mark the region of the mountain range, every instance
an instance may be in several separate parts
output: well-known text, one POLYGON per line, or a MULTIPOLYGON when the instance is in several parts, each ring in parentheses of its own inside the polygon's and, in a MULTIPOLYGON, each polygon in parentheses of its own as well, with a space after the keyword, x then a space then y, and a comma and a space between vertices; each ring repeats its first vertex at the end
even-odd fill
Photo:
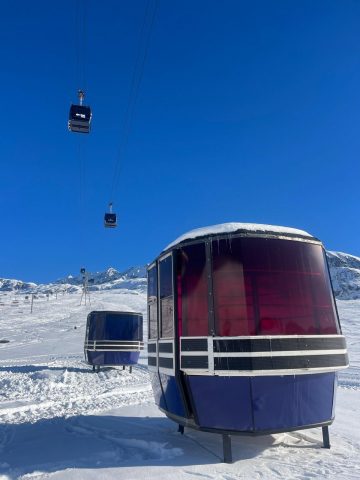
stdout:
MULTIPOLYGON (((340 299, 347 300, 360 298, 360 258, 346 253, 327 251, 327 257, 335 296, 340 299)), ((145 292, 147 287, 146 270, 146 265, 128 268, 130 269, 121 272, 111 267, 104 271, 87 274, 88 282, 89 291, 100 290, 121 289, 136 290, 145 292)), ((31 282, 24 282, 20 280, 8 279, 0 278, 0 292, 9 292, 25 294, 52 294, 65 291, 69 293, 80 291, 83 283, 83 274, 74 276, 70 275, 47 284, 38 284, 31 282)))

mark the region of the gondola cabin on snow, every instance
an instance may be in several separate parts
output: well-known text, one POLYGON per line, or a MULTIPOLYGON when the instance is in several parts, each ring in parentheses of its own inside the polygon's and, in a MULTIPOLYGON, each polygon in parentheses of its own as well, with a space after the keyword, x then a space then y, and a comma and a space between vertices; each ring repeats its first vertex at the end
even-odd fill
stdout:
POLYGON ((138 363, 140 352, 144 348, 143 339, 143 318, 141 313, 114 311, 94 311, 88 314, 87 320, 85 342, 84 348, 86 362, 93 366, 93 370, 99 370, 101 366, 130 366, 130 372, 133 365, 138 363))
POLYGON ((167 416, 179 424, 181 431, 185 426, 224 434, 262 434, 323 426, 324 444, 329 447, 327 426, 333 422, 336 381, 336 372, 349 366, 345 339, 342 335, 330 280, 324 248, 321 242, 306 232, 291 228, 251 224, 231 223, 195 230, 182 236, 166 248, 148 268, 148 362, 156 403, 167 416))

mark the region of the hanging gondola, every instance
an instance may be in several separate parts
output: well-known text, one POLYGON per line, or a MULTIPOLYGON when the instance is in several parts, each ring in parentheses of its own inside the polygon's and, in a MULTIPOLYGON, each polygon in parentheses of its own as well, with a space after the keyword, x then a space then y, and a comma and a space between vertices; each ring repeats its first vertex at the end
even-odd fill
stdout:
POLYGON ((112 210, 112 203, 110 203, 109 206, 109 212, 105 213, 104 220, 104 226, 108 228, 115 228, 117 225, 117 218, 116 213, 113 213, 112 210))
POLYGON ((85 94, 82 90, 78 90, 78 95, 80 103, 79 105, 73 104, 71 105, 69 114, 68 127, 69 131, 80 133, 90 133, 90 125, 92 116, 91 107, 83 105, 85 94))

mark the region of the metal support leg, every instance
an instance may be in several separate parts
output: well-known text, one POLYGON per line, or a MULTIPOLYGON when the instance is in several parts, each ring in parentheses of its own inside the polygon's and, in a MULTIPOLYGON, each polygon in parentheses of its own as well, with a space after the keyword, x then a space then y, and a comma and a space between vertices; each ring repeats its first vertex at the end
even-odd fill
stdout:
POLYGON ((323 448, 331 449, 330 448, 330 444, 329 431, 328 426, 324 426, 323 428, 322 426, 323 442, 323 448))
POLYGON ((178 427, 178 431, 182 436, 184 433, 184 426, 179 424, 178 427))
POLYGON ((95 373, 95 365, 93 365, 92 369, 95 373))
POLYGON ((123 370, 125 370, 125 365, 123 365, 123 370))
POLYGON ((224 463, 231 463, 233 462, 232 457, 232 452, 231 439, 230 435, 224 434, 222 435, 223 441, 223 449, 224 463))
POLYGON ((129 368, 129 372, 131 375, 132 371, 132 366, 130 366, 129 368))

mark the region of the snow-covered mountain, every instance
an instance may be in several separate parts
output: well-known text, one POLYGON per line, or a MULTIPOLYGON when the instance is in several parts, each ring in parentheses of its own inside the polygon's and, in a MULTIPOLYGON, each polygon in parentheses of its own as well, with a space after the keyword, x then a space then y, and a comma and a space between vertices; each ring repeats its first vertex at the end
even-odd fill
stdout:
MULTIPOLYGON (((356 299, 360 298, 360 258, 346 253, 328 251, 327 255, 334 291, 337 298, 345 300, 356 299)), ((147 283, 146 276, 146 265, 133 267, 121 272, 111 267, 102 272, 88 272, 89 290, 93 291, 119 289, 136 290, 141 292, 145 292, 147 283)), ((27 293, 48 294, 64 291, 71 293, 81 290, 83 282, 82 274, 74 276, 70 275, 52 283, 46 284, 37 284, 30 282, 23 282, 19 280, 5 279, 0 279, 0 292, 10 292, 26 294, 27 293)))
POLYGON ((11 279, 6 279, 0 278, 0 291, 5 292, 18 291, 24 293, 29 291, 37 286, 35 283, 29 282, 25 282, 17 280, 11 279))
POLYGON ((334 292, 336 297, 343 300, 360 299, 360 258, 355 256, 340 252, 334 252, 328 251, 327 255, 330 271, 334 292))
MULTIPOLYGON (((90 291, 118 289, 137 290, 143 293, 146 289, 147 282, 146 275, 146 266, 131 267, 122 273, 111 267, 102 272, 88 272, 88 287, 90 291)), ((0 279, 0 292, 11 292, 25 294, 52 294, 65 291, 69 293, 80 291, 83 284, 83 279, 82 275, 74 276, 70 275, 48 284, 39 284, 11 279, 0 279)))

